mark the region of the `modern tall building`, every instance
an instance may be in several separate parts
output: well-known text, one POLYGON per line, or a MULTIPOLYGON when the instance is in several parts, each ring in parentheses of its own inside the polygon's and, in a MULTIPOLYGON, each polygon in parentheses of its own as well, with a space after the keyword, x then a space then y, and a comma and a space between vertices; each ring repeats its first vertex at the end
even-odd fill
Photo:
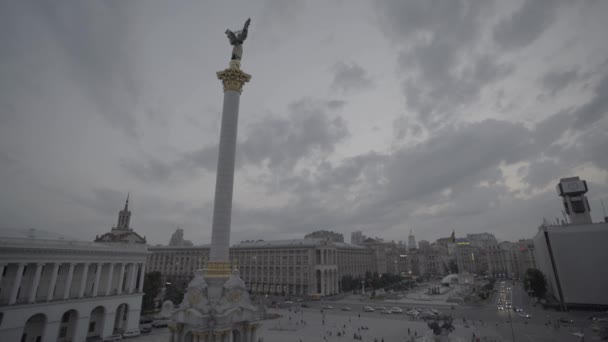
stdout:
POLYGON ((413 250, 417 248, 416 243, 415 237, 413 234, 412 230, 410 228, 410 233, 408 237, 408 248, 409 250, 413 250))
POLYGON ((84 242, 61 240, 48 240, 31 238, 0 238, 0 341, 48 342, 59 341, 82 341, 98 338, 102 339, 111 335, 133 330, 138 331, 147 251, 146 245, 84 242))
POLYGON ((558 185, 558 194, 563 198, 563 202, 569 216, 569 222, 561 225, 549 225, 545 223, 539 227, 538 232, 534 238, 534 251, 537 267, 546 277, 548 284, 548 294, 557 300, 561 308, 565 310, 576 307, 599 308, 608 308, 608 272, 604 272, 605 264, 608 259, 608 223, 592 223, 590 219, 588 202, 584 194, 587 190, 586 182, 576 177, 562 179, 558 185))
POLYGON ((184 240, 184 233, 183 229, 179 228, 172 234, 172 235, 170 239, 169 246, 193 246, 193 243, 189 240, 184 240))
POLYGON ((351 244, 354 245, 361 245, 364 239, 364 234, 363 236, 362 231, 355 231, 351 233, 351 244))

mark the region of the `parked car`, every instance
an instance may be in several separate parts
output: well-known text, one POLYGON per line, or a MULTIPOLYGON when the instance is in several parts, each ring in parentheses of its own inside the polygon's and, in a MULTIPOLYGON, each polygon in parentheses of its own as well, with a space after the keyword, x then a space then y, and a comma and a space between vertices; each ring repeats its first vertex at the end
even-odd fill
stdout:
POLYGON ((385 309, 383 310, 381 310, 380 313, 383 314, 391 314, 391 310, 385 309))
POLYGON ((132 330, 124 333, 122 335, 123 338, 127 338, 140 336, 141 334, 139 330, 132 330))
POLYGON ((122 340, 122 335, 118 334, 116 334, 108 336, 102 340, 104 342, 109 341, 113 341, 122 340))
POLYGON ((374 309, 378 310, 386 310, 386 307, 382 306, 379 306, 374 309))
POLYGON ((575 322, 573 321, 575 320, 564 317, 558 318, 559 322, 563 323, 567 323, 572 324, 575 322))
POLYGON ((302 306, 300 307, 305 308, 310 308, 310 306, 308 304, 304 303, 300 305, 302 306))
POLYGON ((167 327, 169 323, 169 321, 167 320, 157 320, 159 321, 155 321, 152 323, 152 327, 156 328, 160 328, 167 327))
POLYGON ((143 333, 148 333, 152 330, 152 326, 151 323, 148 323, 140 325, 140 332, 143 333))
POLYGON ((363 309, 363 311, 368 312, 373 312, 375 311, 374 308, 373 308, 369 306, 364 306, 363 309))
POLYGON ((340 309, 343 311, 351 311, 351 308, 347 306, 345 306, 340 309))
POLYGON ((397 307, 391 307, 390 310, 392 313, 399 313, 399 314, 403 313, 403 310, 401 308, 397 307))
POLYGON ((325 305, 324 304, 323 309, 333 309, 333 306, 329 305, 325 305))
POLYGON ((420 312, 417 310, 413 309, 408 311, 407 310, 407 314, 411 316, 417 316, 420 312))

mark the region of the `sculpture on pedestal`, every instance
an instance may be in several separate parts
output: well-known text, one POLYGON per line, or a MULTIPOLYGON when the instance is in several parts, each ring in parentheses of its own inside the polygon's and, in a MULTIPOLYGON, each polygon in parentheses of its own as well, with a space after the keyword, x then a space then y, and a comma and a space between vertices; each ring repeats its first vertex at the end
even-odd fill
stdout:
POLYGON ((248 18, 244 25, 243 29, 238 31, 234 32, 228 29, 225 32, 229 39, 230 43, 233 47, 230 65, 231 68, 240 68, 240 62, 242 58, 243 50, 242 46, 247 37, 248 33, 248 28, 252 19, 248 18))

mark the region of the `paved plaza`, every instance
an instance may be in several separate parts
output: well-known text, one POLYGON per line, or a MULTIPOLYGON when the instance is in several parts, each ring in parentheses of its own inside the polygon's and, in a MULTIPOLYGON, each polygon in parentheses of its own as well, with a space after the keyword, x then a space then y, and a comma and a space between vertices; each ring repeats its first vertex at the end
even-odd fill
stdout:
MULTIPOLYGON (((354 309, 349 312, 341 311, 338 305, 334 305, 334 309, 325 309, 322 315, 319 308, 302 309, 296 312, 285 309, 273 309, 268 312, 279 314, 280 318, 263 321, 258 336, 264 342, 313 342, 360 341, 354 339, 354 334, 361 335, 361 341, 371 342, 376 341, 394 342, 415 341, 433 341, 432 333, 423 320, 411 320, 409 316, 403 314, 382 315, 378 313, 364 313, 354 309), (360 329, 364 327, 369 329, 360 329)), ((474 316, 475 311, 472 307, 454 311, 455 320, 454 324, 456 329, 449 335, 449 341, 472 341, 473 335, 480 337, 480 341, 512 341, 510 325, 506 321, 500 320, 489 322, 474 321, 467 319, 466 324, 462 321, 462 317, 474 316)), ((557 329, 546 326, 542 323, 531 322, 527 324, 514 318, 513 325, 516 341, 531 342, 537 341, 566 342, 582 341, 579 337, 573 335, 575 329, 563 328, 557 329)), ((167 342, 169 338, 168 329, 155 329, 152 334, 138 337, 130 341, 167 342)), ((480 314, 484 316, 484 310, 480 310, 480 314)), ((486 316, 491 317, 486 310, 486 316)), ((589 341, 594 339, 585 339, 589 341)))

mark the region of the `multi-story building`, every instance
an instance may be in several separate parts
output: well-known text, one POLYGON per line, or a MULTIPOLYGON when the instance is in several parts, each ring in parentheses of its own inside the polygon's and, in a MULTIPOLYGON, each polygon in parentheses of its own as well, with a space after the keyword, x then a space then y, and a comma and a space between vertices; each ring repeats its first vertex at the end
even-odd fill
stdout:
POLYGON ((463 241, 457 242, 455 252, 456 260, 459 272, 466 272, 472 274, 478 274, 481 272, 479 263, 480 259, 480 252, 479 248, 473 246, 463 241))
POLYGON ((552 226, 545 223, 539 227, 538 232, 533 239, 535 260, 538 268, 545 276, 548 284, 547 288, 549 297, 555 298, 563 310, 575 307, 582 307, 602 309, 608 308, 608 273, 603 271, 605 262, 608 258, 608 223, 592 223, 590 215, 588 201, 585 194, 588 190, 586 182, 581 180, 577 177, 561 179, 558 185, 558 193, 562 198, 570 223, 552 226))
POLYGON ((417 248, 416 243, 415 237, 413 234, 412 230, 410 228, 410 233, 408 237, 408 248, 409 250, 413 250, 417 248))
MULTIPOLYGON (((368 271, 375 272, 371 249, 339 242, 334 242, 322 239, 297 239, 280 241, 245 241, 230 247, 230 258, 232 265, 239 269, 241 277, 251 291, 259 293, 281 293, 299 295, 311 295, 315 294, 326 295, 339 293, 341 279, 343 275, 362 276, 368 271)), ((150 271, 159 271, 169 280, 183 284, 187 283, 193 276, 196 269, 203 267, 209 256, 209 246, 181 247, 164 247, 150 247, 149 265, 150 271)))
POLYGON ((388 269, 387 268, 387 243, 379 239, 369 238, 363 241, 361 245, 367 247, 373 251, 372 257, 375 263, 375 268, 377 273, 382 274, 387 273, 388 269))
POLYGON ((359 245, 363 242, 364 238, 364 236, 362 233, 362 231, 356 231, 351 233, 351 244, 354 245, 359 245))
POLYGON ((146 246, 141 244, 112 244, 58 240, 45 240, 33 238, 0 238, 0 341, 83 341, 97 337, 102 339, 116 333, 139 329, 139 325, 146 257, 146 246))
POLYGON ((428 277, 436 277, 445 274, 447 270, 445 259, 447 258, 447 248, 443 245, 435 243, 430 244, 428 241, 422 240, 419 242, 418 255, 419 274, 428 277))
POLYGON ((402 243, 390 243, 386 245, 386 258, 387 266, 386 264, 387 273, 401 275, 409 274, 409 271, 411 271, 410 263, 411 259, 410 253, 414 254, 416 252, 413 249, 408 251, 408 247, 402 243))
POLYGON ((320 230, 308 234, 303 238, 308 239, 320 239, 329 240, 335 242, 344 242, 344 236, 341 234, 335 232, 324 230, 320 230))

